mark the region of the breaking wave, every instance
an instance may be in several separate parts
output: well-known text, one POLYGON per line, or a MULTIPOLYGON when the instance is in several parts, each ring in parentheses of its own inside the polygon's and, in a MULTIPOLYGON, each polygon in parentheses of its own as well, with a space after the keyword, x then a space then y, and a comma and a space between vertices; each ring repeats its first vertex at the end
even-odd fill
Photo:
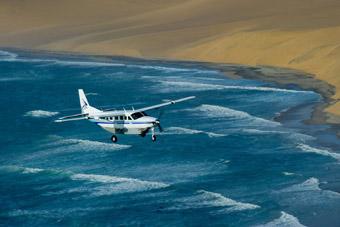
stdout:
POLYGON ((249 86, 227 85, 219 85, 215 84, 199 83, 192 82, 176 81, 160 81, 164 88, 165 87, 173 91, 195 91, 216 90, 221 90, 225 89, 230 90, 239 90, 260 91, 278 92, 293 93, 314 93, 311 91, 305 91, 295 90, 285 89, 270 87, 263 87, 249 86))
POLYGON ((254 116, 251 115, 246 112, 240 111, 225 107, 214 105, 203 104, 203 105, 188 110, 195 113, 198 112, 204 113, 205 115, 209 117, 224 118, 228 118, 234 120, 244 121, 251 122, 257 124, 261 126, 265 124, 267 126, 278 126, 281 124, 280 123, 268 120, 254 116))
POLYGON ((306 227, 300 223, 298 219, 294 216, 289 214, 282 211, 281 210, 281 215, 279 218, 272 221, 268 223, 262 225, 258 225, 255 227, 306 227))
POLYGON ((42 110, 31 110, 33 111, 29 111, 24 114, 25 117, 43 118, 46 118, 54 116, 60 113, 58 112, 54 112, 42 110))
POLYGON ((299 184, 293 185, 287 188, 280 190, 280 192, 295 192, 312 191, 319 191, 323 190, 319 187, 319 180, 316 178, 312 177, 303 182, 299 184))
POLYGON ((239 202, 232 199, 226 197, 221 194, 203 190, 198 190, 195 195, 178 200, 179 204, 171 208, 172 209, 186 209, 214 207, 225 208, 221 211, 226 212, 230 212, 248 210, 257 209, 261 207, 259 206, 254 204, 239 202))
POLYGON ((299 133, 285 129, 287 131, 282 131, 284 130, 281 128, 279 129, 282 129, 281 131, 277 130, 268 130, 250 129, 241 129, 240 131, 243 133, 247 133, 256 135, 279 134, 284 135, 293 140, 301 142, 309 140, 313 140, 316 139, 312 136, 305 134, 299 133))
POLYGON ((93 185, 88 185, 85 187, 77 185, 77 188, 73 187, 68 189, 57 192, 49 193, 52 194, 60 194, 77 192, 88 193, 92 196, 102 196, 107 195, 127 193, 136 192, 147 191, 155 189, 159 189, 169 187, 170 185, 165 183, 159 182, 142 180, 133 178, 121 177, 106 175, 89 174, 79 173, 75 173, 67 171, 48 169, 33 168, 29 168, 13 166, 6 166, 1 168, 6 171, 13 172, 18 172, 24 174, 35 174, 43 172, 49 173, 53 178, 53 175, 63 175, 71 180, 76 181, 85 181, 88 183, 93 183, 93 185))
POLYGON ((2 77, 1 79, 0 77, 0 82, 17 81, 26 80, 31 80, 31 78, 19 77, 2 77))
POLYGON ((114 67, 125 66, 125 64, 117 63, 104 62, 100 62, 82 61, 68 61, 56 60, 51 62, 53 63, 51 64, 56 64, 66 66, 74 66, 91 67, 114 67))
POLYGON ((167 72, 196 72, 200 73, 202 72, 207 73, 211 72, 212 73, 217 72, 213 70, 207 70, 191 68, 178 68, 174 67, 160 66, 140 65, 135 65, 131 64, 133 65, 125 65, 129 68, 133 68, 148 69, 157 70, 167 72))
POLYGON ((56 150, 75 151, 86 151, 88 150, 105 151, 120 150, 129 148, 132 146, 130 145, 107 143, 96 141, 81 139, 58 139, 58 140, 47 144, 47 146, 52 146, 52 150, 54 146, 57 146, 56 150))
POLYGON ((322 195, 332 197, 340 198, 340 193, 329 190, 324 190, 320 188, 320 184, 319 179, 312 177, 308 179, 301 183, 293 185, 289 187, 283 189, 278 192, 282 192, 296 193, 305 192, 320 192, 322 195))
POLYGON ((320 155, 327 156, 331 157, 339 161, 340 161, 340 153, 336 153, 329 151, 325 149, 320 149, 308 146, 309 145, 303 144, 298 144, 297 148, 298 148, 304 152, 320 154, 320 155))
POLYGON ((169 187, 169 185, 164 183, 151 181, 147 181, 131 178, 127 178, 111 176, 106 175, 84 174, 75 174, 70 177, 73 180, 86 181, 104 184, 91 189, 91 195, 96 196, 101 196, 108 195, 125 193, 134 192, 147 191, 155 189, 159 189, 169 187))
POLYGON ((15 59, 17 56, 17 54, 6 51, 4 51, 0 50, 0 61, 9 60, 15 59))
POLYGON ((23 171, 22 172, 26 174, 38 173, 44 171, 43 169, 37 168, 23 168, 23 171))
POLYGON ((209 132, 207 132, 199 130, 185 128, 179 127, 168 127, 170 128, 166 128, 164 133, 161 134, 165 134, 198 134, 205 134, 209 136, 210 137, 221 137, 226 136, 225 134, 221 134, 209 132))

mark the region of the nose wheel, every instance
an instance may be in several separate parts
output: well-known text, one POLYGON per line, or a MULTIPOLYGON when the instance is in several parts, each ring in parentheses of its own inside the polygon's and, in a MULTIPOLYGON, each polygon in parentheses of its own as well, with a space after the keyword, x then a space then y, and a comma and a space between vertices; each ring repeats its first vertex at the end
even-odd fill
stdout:
POLYGON ((118 140, 117 136, 113 135, 112 134, 111 141, 114 143, 116 143, 118 140))
POLYGON ((151 138, 153 142, 155 142, 157 138, 155 134, 155 132, 154 128, 150 129, 152 130, 152 134, 151 138))
POLYGON ((152 139, 153 142, 155 142, 157 138, 156 135, 152 135, 151 139, 152 139))

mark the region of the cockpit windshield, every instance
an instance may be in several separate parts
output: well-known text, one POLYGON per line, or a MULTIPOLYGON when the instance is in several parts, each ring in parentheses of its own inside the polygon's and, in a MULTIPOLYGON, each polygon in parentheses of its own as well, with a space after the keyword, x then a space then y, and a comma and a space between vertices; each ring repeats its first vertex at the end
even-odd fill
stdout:
POLYGON ((131 117, 135 120, 140 118, 144 116, 146 116, 148 115, 144 112, 137 112, 132 114, 131 113, 131 117))

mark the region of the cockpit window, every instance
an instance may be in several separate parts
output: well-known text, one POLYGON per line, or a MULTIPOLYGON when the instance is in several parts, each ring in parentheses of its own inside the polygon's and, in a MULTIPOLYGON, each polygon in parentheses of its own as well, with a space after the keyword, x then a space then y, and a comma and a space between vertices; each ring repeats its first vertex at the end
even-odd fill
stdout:
POLYGON ((144 116, 145 115, 141 112, 138 112, 131 114, 131 117, 135 120, 140 118, 144 116))

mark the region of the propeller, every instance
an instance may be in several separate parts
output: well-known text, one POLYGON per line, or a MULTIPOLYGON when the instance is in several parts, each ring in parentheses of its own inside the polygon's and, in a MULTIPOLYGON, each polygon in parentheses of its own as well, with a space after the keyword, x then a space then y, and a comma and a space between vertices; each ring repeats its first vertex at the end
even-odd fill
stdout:
POLYGON ((155 124, 158 128, 160 132, 163 132, 164 131, 163 128, 160 123, 160 119, 164 113, 165 112, 161 109, 159 112, 158 118, 157 119, 155 123, 155 124))
POLYGON ((158 119, 155 123, 155 124, 158 128, 160 132, 163 132, 164 131, 161 125, 160 126, 160 122, 158 119))

